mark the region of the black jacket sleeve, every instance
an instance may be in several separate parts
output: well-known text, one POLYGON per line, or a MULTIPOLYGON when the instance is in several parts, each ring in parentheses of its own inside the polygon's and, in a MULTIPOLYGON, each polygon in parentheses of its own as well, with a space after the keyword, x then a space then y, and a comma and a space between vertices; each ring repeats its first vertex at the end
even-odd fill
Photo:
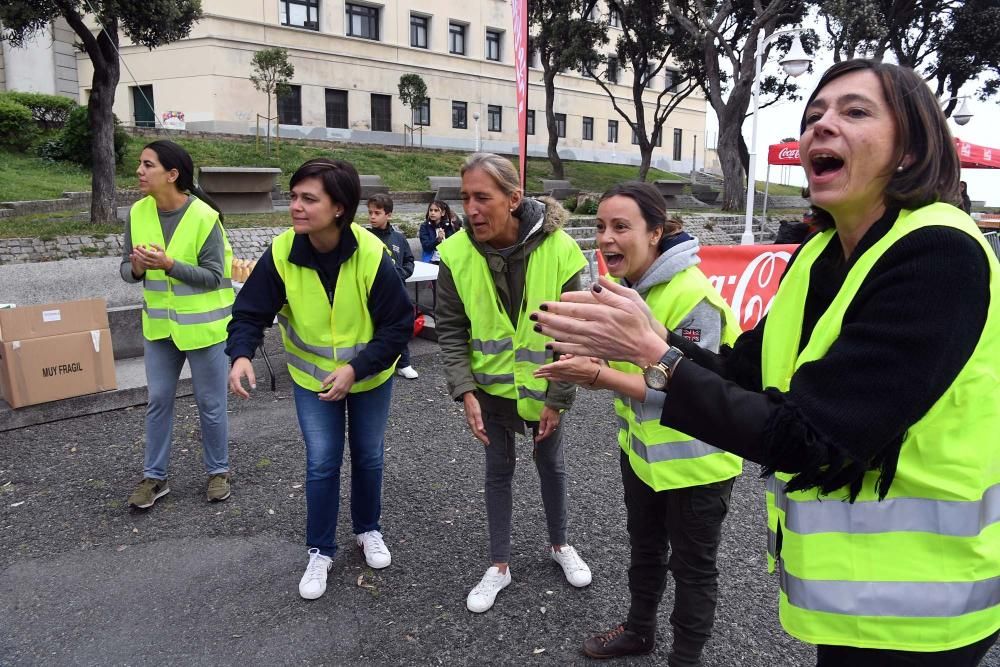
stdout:
MULTIPOLYGON (((911 233, 891 247, 872 269, 846 313, 841 333, 824 357, 802 365, 793 376, 788 393, 770 389, 763 393, 757 388, 725 379, 736 376, 727 362, 722 377, 706 366, 682 360, 671 380, 660 422, 775 470, 796 474, 789 489, 817 487, 826 492, 847 485, 856 490, 866 470, 881 469, 885 484, 880 483, 880 492, 887 490, 906 430, 922 418, 953 382, 970 357, 983 332, 989 304, 989 267, 982 247, 968 235, 946 227, 930 227, 911 233)), ((759 369, 759 346, 752 335, 745 344, 755 346, 759 369)), ((732 354, 736 355, 748 334, 743 335, 732 354)))
POLYGON ((375 329, 373 337, 365 349, 350 362, 355 371, 357 381, 378 373, 392 365, 409 341, 413 333, 413 307, 403 283, 400 279, 390 256, 385 253, 378 269, 375 280, 368 298, 368 307, 375 329))
POLYGON ((404 282, 413 274, 415 265, 414 261, 414 257, 410 247, 409 243, 404 234, 397 232, 399 239, 401 250, 400 262, 398 268, 400 272, 400 276, 404 282))
POLYGON ((255 351, 263 339, 264 329, 272 325, 275 317, 286 301, 285 287, 276 269, 272 254, 272 248, 268 246, 242 288, 237 294, 233 308, 233 315, 228 327, 228 338, 225 352, 233 362, 240 357, 254 358, 255 351))

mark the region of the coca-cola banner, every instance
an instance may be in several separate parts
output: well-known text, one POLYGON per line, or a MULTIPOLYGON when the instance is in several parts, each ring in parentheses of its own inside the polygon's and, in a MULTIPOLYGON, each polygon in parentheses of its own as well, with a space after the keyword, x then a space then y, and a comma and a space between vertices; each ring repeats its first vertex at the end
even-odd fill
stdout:
POLYGON ((777 290, 780 279, 797 245, 754 245, 750 246, 702 246, 699 251, 702 262, 699 266, 738 316, 743 330, 752 329, 770 309, 771 302, 777 290))
POLYGON ((769 146, 768 153, 768 164, 775 165, 800 165, 799 142, 786 142, 769 146))
POLYGON ((528 28, 527 0, 511 0, 512 6, 516 94, 519 156, 519 171, 522 191, 525 191, 526 181, 527 132, 527 98, 528 94, 527 65, 527 50, 528 28))

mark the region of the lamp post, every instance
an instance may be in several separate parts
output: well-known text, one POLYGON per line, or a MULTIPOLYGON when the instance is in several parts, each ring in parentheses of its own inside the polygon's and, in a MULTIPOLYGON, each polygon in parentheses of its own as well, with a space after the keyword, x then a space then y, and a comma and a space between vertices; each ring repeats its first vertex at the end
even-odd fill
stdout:
POLYGON ((957 100, 961 100, 962 102, 958 109, 950 116, 958 126, 963 126, 969 123, 975 114, 968 106, 968 96, 963 95, 949 98, 944 100, 939 100, 939 104, 943 107, 950 102, 957 100))
POLYGON ((780 62, 785 72, 790 76, 797 77, 806 72, 812 59, 802 48, 800 37, 802 29, 789 29, 774 32, 759 42, 755 55, 755 73, 753 83, 753 107, 751 140, 749 148, 749 156, 746 209, 744 231, 741 238, 741 245, 753 245, 755 240, 752 228, 754 199, 758 113, 759 109, 759 90, 763 53, 768 45, 783 35, 795 35, 792 45, 780 62))
POLYGON ((480 132, 479 123, 480 114, 477 110, 473 113, 473 117, 475 124, 475 152, 481 152, 480 132))

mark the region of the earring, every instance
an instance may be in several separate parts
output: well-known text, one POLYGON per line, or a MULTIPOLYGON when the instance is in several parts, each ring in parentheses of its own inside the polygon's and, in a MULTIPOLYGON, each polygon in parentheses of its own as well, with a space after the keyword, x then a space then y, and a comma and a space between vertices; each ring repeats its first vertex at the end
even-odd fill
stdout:
POLYGON ((896 169, 897 172, 901 172, 904 170, 904 166, 903 165, 899 165, 896 169))

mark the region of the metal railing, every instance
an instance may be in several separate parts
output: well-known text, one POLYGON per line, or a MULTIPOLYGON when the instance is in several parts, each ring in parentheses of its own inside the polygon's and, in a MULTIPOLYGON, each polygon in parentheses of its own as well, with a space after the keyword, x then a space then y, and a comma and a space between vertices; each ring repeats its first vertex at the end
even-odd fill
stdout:
POLYGON ((415 145, 413 135, 418 132, 420 139, 420 147, 422 147, 424 125, 411 126, 404 123, 403 147, 406 147, 406 138, 408 134, 411 148, 415 145))
MULTIPOLYGON (((269 154, 270 152, 270 127, 271 121, 278 121, 279 117, 277 115, 272 117, 265 116, 258 113, 256 116, 255 149, 259 154, 259 149, 261 129, 261 120, 263 119, 266 124, 266 145, 269 154)), ((280 122, 274 122, 275 136, 276 155, 280 155, 280 122)))
POLYGON ((985 232, 984 236, 986 239, 988 244, 992 247, 998 258, 1000 258, 1000 233, 994 231, 989 232, 985 232))

